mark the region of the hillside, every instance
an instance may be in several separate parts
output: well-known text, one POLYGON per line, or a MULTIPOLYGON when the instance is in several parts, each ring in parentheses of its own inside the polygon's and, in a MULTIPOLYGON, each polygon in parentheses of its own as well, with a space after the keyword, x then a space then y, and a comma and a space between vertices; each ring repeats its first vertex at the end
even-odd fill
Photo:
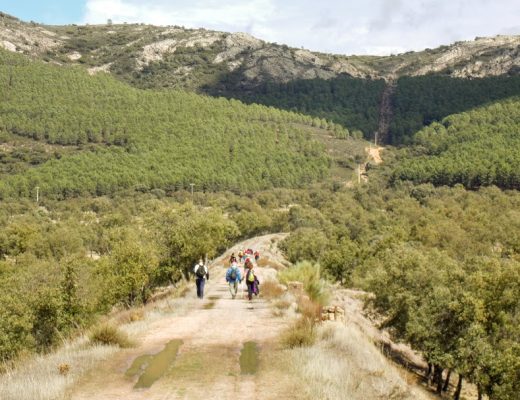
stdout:
MULTIPOLYGON (((2 158, 5 173, 9 175, 0 185, 1 196, 30 196, 38 185, 47 196, 64 197, 86 194, 105 194, 128 188, 143 190, 158 189, 169 190, 188 189, 193 182, 198 190, 256 190, 269 187, 297 186, 319 180, 328 175, 329 161, 323 148, 313 140, 314 126, 322 122, 305 116, 276 110, 261 106, 246 106, 239 102, 212 98, 176 91, 163 92, 134 89, 106 75, 91 77, 82 68, 64 67, 28 61, 24 57, 0 50, 0 83, 4 94, 0 100, 0 133, 3 141, 2 158), (17 159, 28 159, 27 163, 16 163, 17 159), (19 145, 21 137, 27 139, 19 145)), ((322 129, 338 128, 323 121, 322 129)))
POLYGON ((43 26, 0 14, 0 395, 1 399, 111 398, 246 398, 345 399, 408 399, 432 398, 518 400, 520 385, 520 85, 518 54, 520 37, 499 36, 388 57, 327 55, 264 42, 245 34, 136 24, 81 26, 43 26), (245 247, 260 249, 258 265, 262 297, 251 303, 231 298, 222 273, 230 254, 245 247), (192 267, 202 257, 212 265, 206 300, 194 299, 192 267), (164 376, 147 389, 133 387, 143 373, 164 362, 162 350, 171 350, 158 374, 164 376), (396 358, 415 371, 404 371, 384 357, 399 347, 414 357, 396 358), (259 367, 253 376, 243 374, 239 362, 244 358, 259 367), (342 315, 348 324, 324 322, 342 315), (378 147, 363 141, 376 135, 378 147))
MULTIPOLYGON (((244 33, 230 33, 170 26, 164 27, 139 24, 68 26, 47 26, 23 22, 5 15, 0 15, 0 45, 8 50, 27 54, 51 63, 82 66, 92 74, 106 72, 138 88, 181 89, 241 100, 248 103, 258 103, 328 119, 368 139, 373 139, 377 130, 381 130, 378 119, 386 80, 392 87, 394 81, 400 77, 395 92, 387 101, 395 110, 396 121, 387 121, 379 135, 382 141, 394 144, 407 143, 414 132, 434 120, 438 121, 450 113, 429 110, 437 104, 421 101, 422 109, 404 114, 400 108, 404 102, 414 104, 420 94, 410 90, 411 86, 438 94, 436 102, 451 105, 460 99, 451 99, 456 92, 450 88, 452 82, 463 95, 469 107, 520 93, 517 84, 505 85, 506 91, 495 89, 493 77, 517 77, 520 69, 520 36, 500 36, 456 43, 434 49, 389 56, 349 56, 318 53, 262 41, 244 33), (457 79, 440 82, 429 78, 429 73, 457 79), (485 82, 474 85, 468 78, 485 82), (414 79, 426 75, 425 80, 419 79, 416 86, 414 79)), ((454 111, 466 111, 465 104, 454 111)))
POLYGON ((451 115, 443 119, 441 123, 434 123, 415 134, 415 148, 403 151, 410 157, 403 157, 393 174, 393 180, 410 180, 416 183, 432 183, 436 185, 450 185, 461 184, 470 189, 493 185, 506 189, 520 189, 520 136, 517 131, 520 124, 520 98, 514 98, 464 113, 451 115))

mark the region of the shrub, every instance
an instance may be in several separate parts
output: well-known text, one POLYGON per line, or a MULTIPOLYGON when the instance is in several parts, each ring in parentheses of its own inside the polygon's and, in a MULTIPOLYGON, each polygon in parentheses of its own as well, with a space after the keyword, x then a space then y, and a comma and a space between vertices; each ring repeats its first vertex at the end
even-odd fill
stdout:
POLYGON ((281 283, 286 284, 292 281, 298 281, 303 283, 305 292, 306 292, 311 300, 322 306, 328 303, 329 298, 329 294, 325 287, 325 282, 320 277, 320 266, 307 261, 302 261, 284 270, 279 272, 278 277, 281 283))
POLYGON ((321 306, 313 301, 307 296, 301 296, 298 300, 298 307, 297 311, 301 313, 305 317, 314 320, 319 320, 321 315, 321 306))
POLYGON ((310 346, 314 344, 316 340, 317 336, 316 328, 314 320, 310 318, 304 317, 297 321, 284 332, 281 339, 283 346, 287 348, 304 347, 310 346))
POLYGON ((129 339, 128 335, 120 330, 115 326, 108 324, 102 324, 94 327, 89 337, 91 342, 99 344, 108 345, 116 345, 122 348, 132 347, 135 344, 129 339))

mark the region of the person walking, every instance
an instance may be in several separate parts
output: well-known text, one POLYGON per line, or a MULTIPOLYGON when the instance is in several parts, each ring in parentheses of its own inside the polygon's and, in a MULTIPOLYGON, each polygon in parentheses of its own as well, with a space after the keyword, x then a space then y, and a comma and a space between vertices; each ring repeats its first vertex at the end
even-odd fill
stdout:
POLYGON ((235 262, 236 264, 237 260, 237 259, 234 253, 232 253, 230 257, 229 261, 231 264, 235 262))
POLYGON ((210 280, 209 279, 209 271, 207 265, 204 263, 202 258, 200 258, 199 262, 195 265, 193 271, 196 277, 196 281, 197 295, 198 298, 203 299, 204 293, 204 288, 206 279, 210 280))
POLYGON ((226 281, 227 281, 229 285, 229 289, 233 300, 236 296, 238 291, 238 285, 242 280, 241 274, 238 265, 235 260, 228 269, 226 273, 226 281))
POLYGON ((246 272, 245 276, 248 293, 248 298, 251 302, 253 295, 254 293, 254 295, 258 295, 259 291, 258 287, 259 283, 257 276, 256 276, 252 262, 248 262, 250 263, 246 263, 246 272))

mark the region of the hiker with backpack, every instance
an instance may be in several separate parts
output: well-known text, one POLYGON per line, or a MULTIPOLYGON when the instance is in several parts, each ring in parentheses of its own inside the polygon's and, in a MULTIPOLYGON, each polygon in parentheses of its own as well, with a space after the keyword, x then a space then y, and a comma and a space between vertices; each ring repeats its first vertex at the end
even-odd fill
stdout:
POLYGON ((230 257, 229 261, 232 265, 232 263, 236 263, 237 261, 237 260, 234 253, 232 253, 230 257))
POLYGON ((246 271, 245 276, 248 293, 248 298, 251 302, 253 294, 258 296, 259 292, 259 281, 255 273, 254 268, 252 263, 248 258, 249 262, 246 261, 246 271))
POLYGON ((209 281, 209 271, 207 265, 204 263, 202 258, 200 258, 199 262, 195 265, 193 271, 196 277, 196 281, 197 295, 198 298, 203 299, 205 282, 207 278, 209 281))
POLYGON ((226 273, 226 281, 227 281, 229 285, 229 289, 233 300, 236 296, 238 291, 238 285, 242 280, 241 274, 238 265, 235 260, 228 269, 226 273))

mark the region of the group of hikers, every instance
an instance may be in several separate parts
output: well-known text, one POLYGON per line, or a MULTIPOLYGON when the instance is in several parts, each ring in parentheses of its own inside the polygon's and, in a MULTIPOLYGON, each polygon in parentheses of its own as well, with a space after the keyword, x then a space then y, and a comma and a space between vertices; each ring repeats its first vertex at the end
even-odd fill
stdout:
MULTIPOLYGON (((243 251, 241 249, 236 257, 233 252, 229 259, 229 267, 226 272, 226 281, 228 284, 232 299, 236 298, 238 291, 239 284, 245 279, 248 294, 248 298, 251 302, 253 295, 259 295, 259 281, 254 269, 254 265, 260 257, 260 253, 251 249, 247 249, 243 251), (243 271, 241 271, 240 265, 243 265, 243 271)), ((204 291, 205 281, 209 279, 209 270, 206 262, 201 258, 198 263, 194 266, 193 272, 196 277, 197 298, 203 299, 204 291)))

